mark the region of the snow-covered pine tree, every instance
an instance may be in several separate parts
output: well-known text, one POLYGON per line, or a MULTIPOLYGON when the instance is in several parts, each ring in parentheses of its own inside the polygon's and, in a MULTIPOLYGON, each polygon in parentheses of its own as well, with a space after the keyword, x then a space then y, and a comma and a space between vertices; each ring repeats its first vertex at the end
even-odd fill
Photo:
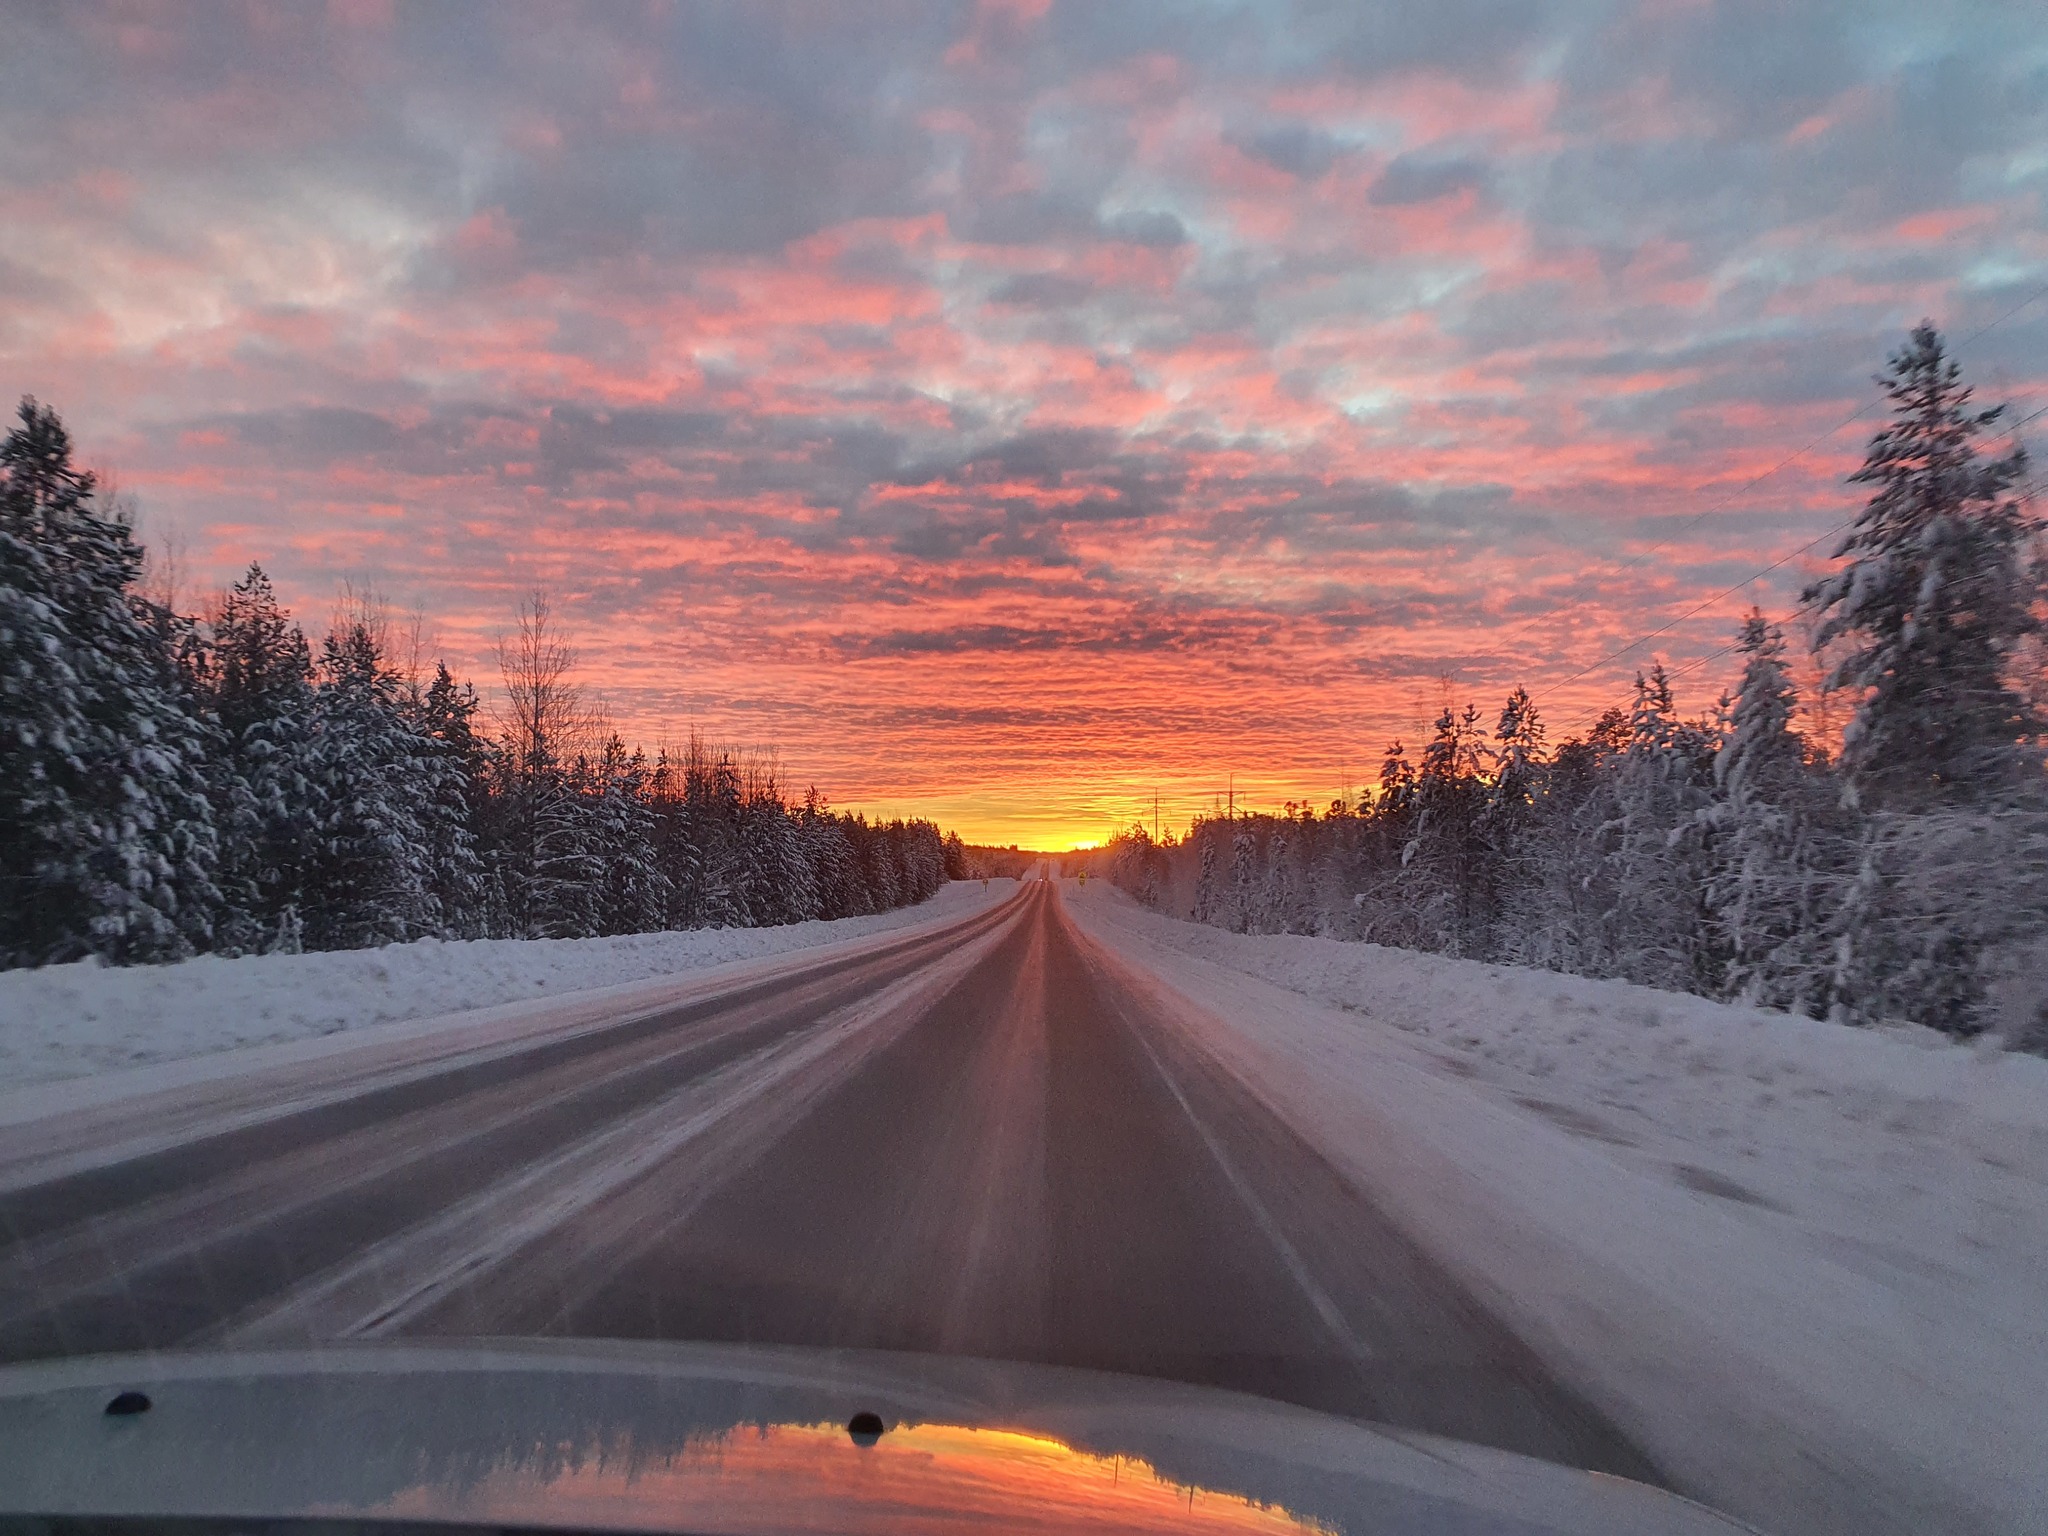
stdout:
POLYGON ((1111 840, 1110 881, 1144 906, 1156 908, 1160 903, 1165 867, 1164 856, 1142 823, 1136 823, 1111 840))
POLYGON ((244 577, 222 596, 207 628, 205 692, 225 748, 212 773, 212 795, 222 839, 221 882, 225 904, 217 947, 231 954, 298 948, 302 940, 303 881, 310 853, 310 787, 303 762, 313 733, 313 667, 305 636, 279 604, 262 566, 252 563, 244 577))
POLYGON ((1745 667, 1733 702, 1729 732, 1714 760, 1715 791, 1707 819, 1712 830, 1707 902, 1727 958, 1725 996, 1824 1018, 1832 1006, 1836 959, 1834 921, 1854 850, 1829 777, 1810 762, 1805 743, 1792 727, 1798 701, 1784 658, 1783 635, 1753 608, 1739 638, 1745 667))
POLYGON ((1835 1000, 1844 1016, 1865 1020, 1906 1018, 1965 1035, 1984 1027, 1988 983, 2002 953, 2032 941, 2048 918, 2040 719, 2015 669, 2042 627, 2047 572, 2038 559, 2042 523, 2015 489, 2027 470, 2021 448, 1990 458, 1979 444, 2003 416, 2003 407, 1978 409, 1934 328, 1923 323, 1878 380, 1892 410, 1853 480, 1876 488, 1838 553, 1848 563, 1805 593, 1818 647, 1834 644, 1840 656, 1827 683, 1850 694, 1856 711, 1844 734, 1843 769, 1849 795, 1863 812, 1856 871, 1836 920, 1835 1000))
POLYGON ((863 816, 854 812, 833 817, 842 837, 848 869, 844 890, 847 904, 844 915, 863 915, 877 910, 874 894, 870 886, 868 842, 869 829, 863 816))
POLYGON ((1469 705, 1461 712, 1447 702, 1438 718, 1413 790, 1414 813, 1410 833, 1401 855, 1401 883, 1420 930, 1420 947, 1461 956, 1484 951, 1491 922, 1491 881, 1481 837, 1481 821, 1486 803, 1486 753, 1476 708, 1469 705))
POLYGON ((943 843, 936 824, 922 818, 914 818, 908 822, 894 824, 901 829, 898 837, 903 872, 902 899, 907 905, 927 900, 945 881, 943 843))
POLYGON ((600 934, 605 886, 603 863, 604 835, 596 765, 586 758, 562 768, 541 762, 532 781, 532 859, 525 900, 525 936, 537 938, 587 938, 600 934))
POLYGON ((1532 835, 1537 824, 1538 798, 1544 785, 1546 734, 1542 716, 1525 688, 1517 686, 1505 701, 1496 726, 1494 751, 1495 773, 1480 819, 1478 833, 1492 884, 1492 932, 1487 953, 1499 953, 1507 943, 1503 927, 1517 891, 1531 880, 1532 835))
POLYGON ((1525 688, 1517 686, 1504 703, 1495 731, 1495 776, 1488 799, 1488 829, 1503 853, 1512 843, 1517 829, 1525 825, 1539 790, 1545 758, 1546 730, 1539 711, 1525 688))
POLYGON ((1416 774, 1399 739, 1386 747, 1379 772, 1378 790, 1367 819, 1367 831, 1361 842, 1353 896, 1353 911, 1359 937, 1370 942, 1420 948, 1422 930, 1403 884, 1403 856, 1413 835, 1416 811, 1416 774))
POLYGON ((1599 972, 1650 985, 1714 995, 1724 968, 1705 905, 1704 812, 1709 800, 1715 742, 1707 730, 1678 718, 1667 675, 1659 662, 1647 677, 1638 675, 1627 748, 1615 763, 1604 887, 1608 902, 1596 948, 1599 972))
POLYGON ((1981 456, 1977 441, 1997 423, 2005 408, 1978 409, 1934 326, 1923 322, 1877 380, 1891 406, 1891 420, 1873 436, 1864 465, 1851 479, 1876 489, 1836 554, 1848 564, 1805 590, 1804 602, 1819 619, 1814 645, 1844 647, 1827 685, 1851 691, 1857 709, 1844 734, 1842 767, 1852 792, 1879 806, 1908 809, 1939 803, 1969 803, 2010 786, 2017 774, 2039 775, 2039 751, 2021 751, 2042 729, 2007 673, 2016 647, 2040 625, 2041 575, 2028 565, 2029 543, 2043 527, 2013 490, 2025 477, 2026 455, 2018 446, 1997 459, 1981 456))
POLYGON ((1611 975, 1611 924, 1615 903, 1610 860, 1616 838, 1615 784, 1630 741, 1630 716, 1618 708, 1603 712, 1584 738, 1562 742, 1545 771, 1545 793, 1538 802, 1523 844, 1527 851, 1519 879, 1505 890, 1499 933, 1502 959, 1578 974, 1611 975))
POLYGON ((1290 814, 1275 821, 1267 848, 1266 889, 1264 899, 1266 931, 1301 934, 1315 933, 1318 927, 1312 904, 1315 881, 1314 821, 1305 807, 1299 818, 1290 814))
POLYGON ((364 948, 436 934, 441 928, 431 856, 437 837, 430 823, 442 763, 436 745, 406 716, 401 679, 386 664, 368 626, 353 621, 326 639, 313 706, 313 726, 302 762, 310 796, 304 808, 310 847, 302 888, 304 939, 310 949, 364 948))
POLYGON ((1191 838, 1197 845, 1198 872, 1191 920, 1200 923, 1216 923, 1223 907, 1218 887, 1217 864, 1218 832, 1215 820, 1199 822, 1191 838))
POLYGON ((1230 821, 1231 841, 1231 864, 1229 924, 1232 931, 1243 933, 1255 931, 1256 911, 1257 842, 1248 816, 1233 816, 1230 821))
POLYGON ((802 920, 815 912, 816 894, 795 828, 781 799, 780 788, 772 764, 756 764, 745 774, 737 829, 741 900, 751 926, 767 926, 802 920))
POLYGON ((692 832, 685 761, 664 746, 659 750, 648 777, 647 798, 653 817, 654 859, 663 881, 666 898, 662 927, 670 929, 685 929, 696 925, 696 897, 701 877, 701 860, 692 832))
POLYGON ((800 922, 822 917, 823 898, 808 840, 797 815, 778 798, 774 807, 775 882, 781 894, 780 903, 784 922, 800 922))
POLYGON ((866 885, 872 910, 879 912, 893 909, 904 903, 904 881, 900 854, 887 824, 878 822, 869 827, 863 851, 866 885))
POLYGON ((668 882, 660 867, 656 847, 656 822, 647 787, 649 770, 643 753, 628 753, 616 733, 609 738, 596 771, 595 814, 601 888, 597 930, 603 934, 630 934, 657 930, 663 926, 669 899, 668 882))
POLYGON ((473 729, 478 703, 473 687, 454 678, 445 663, 440 663, 433 682, 411 703, 416 728, 430 745, 431 780, 422 814, 428 842, 431 890, 444 937, 479 938, 492 933, 492 895, 479 845, 489 781, 489 750, 473 729))
POLYGON ((748 880, 742 857, 743 782, 739 767, 729 751, 715 750, 694 740, 690 775, 692 828, 700 862, 696 923, 713 927, 743 927, 753 925, 746 901, 748 880))
POLYGON ((54 412, 25 398, 15 427, 0 445, 0 966, 38 964, 96 954, 123 961, 172 960, 208 943, 219 894, 214 883, 217 849, 206 767, 206 735, 166 676, 152 639, 130 600, 144 560, 126 525, 95 507, 93 476, 74 467, 69 436, 54 412))
POLYGON ((854 857, 840 818, 833 816, 815 786, 811 786, 795 815, 818 904, 818 916, 829 919, 852 915, 857 911, 857 872, 854 857))

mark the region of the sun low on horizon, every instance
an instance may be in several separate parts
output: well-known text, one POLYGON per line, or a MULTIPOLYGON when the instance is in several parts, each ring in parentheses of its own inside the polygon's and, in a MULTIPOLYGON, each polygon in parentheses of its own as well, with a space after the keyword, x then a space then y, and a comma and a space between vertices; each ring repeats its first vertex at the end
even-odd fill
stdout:
POLYGON ((610 723, 649 750, 692 732, 774 756, 784 783, 876 817, 927 816, 973 843, 1063 852, 1232 807, 1328 806, 1371 785, 1390 740, 1415 751, 1447 700, 1491 715, 1522 684, 1564 738, 1662 660, 1688 713, 1714 707, 1738 620, 1754 603, 1796 635, 1798 591, 1831 557, 1878 401, 1870 377, 1923 316, 1942 328, 1972 384, 2026 422, 2048 402, 2048 22, 2031 6, 1985 6, 1965 28, 1916 8, 1597 5, 1243 8, 987 1, 910 7, 204 6, 10 9, 0 63, 0 386, 52 405, 114 487, 188 609, 259 561, 310 632, 323 629, 344 585, 419 618, 422 648, 492 695, 497 641, 542 590, 610 723))

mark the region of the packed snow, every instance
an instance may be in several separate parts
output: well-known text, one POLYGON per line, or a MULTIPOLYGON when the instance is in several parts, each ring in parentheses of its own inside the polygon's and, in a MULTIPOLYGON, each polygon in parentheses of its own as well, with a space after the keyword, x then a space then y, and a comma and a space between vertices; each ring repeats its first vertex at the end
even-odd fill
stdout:
POLYGON ((1083 926, 1174 988, 1221 1053, 1651 1451, 1687 1489, 1775 1531, 2039 1530, 2048 1502, 2048 1060, 1955 1043, 1930 1031, 1859 1029, 1631 985, 1312 937, 1244 935, 1161 917, 1099 881, 1066 892, 1083 926))
POLYGON ((20 1087, 114 1070, 579 992, 833 943, 963 915, 1014 890, 1014 881, 951 883, 923 903, 875 915, 768 927, 705 929, 582 939, 419 941, 370 949, 232 958, 204 955, 169 965, 115 967, 92 961, 0 972, 0 1083, 20 1087))

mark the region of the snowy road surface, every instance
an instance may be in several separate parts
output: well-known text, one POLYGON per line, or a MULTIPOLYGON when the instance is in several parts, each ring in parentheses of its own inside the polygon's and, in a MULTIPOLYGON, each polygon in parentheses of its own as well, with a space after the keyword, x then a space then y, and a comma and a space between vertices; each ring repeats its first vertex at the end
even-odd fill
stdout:
POLYGON ((1606 1470, 1655 1476, 1644 1456, 1391 1224, 1362 1189, 1245 1089, 1122 961, 1071 923, 1055 886, 1037 881, 985 911, 680 986, 656 1003, 580 1010, 510 1029, 418 1032, 0 1124, 0 1356, 415 1334, 568 1334, 863 1346, 1026 1359, 1223 1385, 1606 1470))

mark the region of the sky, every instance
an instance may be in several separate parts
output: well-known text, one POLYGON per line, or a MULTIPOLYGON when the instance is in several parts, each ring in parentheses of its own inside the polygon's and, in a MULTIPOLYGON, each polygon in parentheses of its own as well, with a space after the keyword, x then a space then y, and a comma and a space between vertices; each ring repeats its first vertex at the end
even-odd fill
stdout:
POLYGON ((174 566, 188 607, 259 559, 316 634, 345 582, 423 614, 431 648, 491 693, 495 646, 528 593, 545 589, 612 721, 649 748, 692 730, 765 751, 843 808, 931 816, 973 840, 1063 848, 1154 812, 1175 827, 1228 792, 1260 809, 1358 791, 1393 737, 1415 748, 1446 696, 1492 712, 1523 683, 1563 737, 1662 659, 1687 710, 1708 710, 1733 671, 1725 649, 1749 604, 1792 622, 1800 584, 1825 564, 1876 409, 1871 376, 1923 316, 1944 327, 1979 391, 2026 414, 2048 405, 2048 8, 1829 0, 1736 5, 1525 0, 1158 5, 1149 0, 865 5, 0 4, 0 389, 54 405, 174 566))

